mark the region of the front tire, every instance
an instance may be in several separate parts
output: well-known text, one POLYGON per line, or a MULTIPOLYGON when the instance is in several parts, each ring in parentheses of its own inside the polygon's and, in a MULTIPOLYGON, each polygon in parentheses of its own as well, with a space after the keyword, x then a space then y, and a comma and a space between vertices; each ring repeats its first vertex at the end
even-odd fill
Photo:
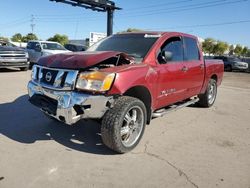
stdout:
POLYGON ((199 100, 198 104, 203 107, 210 107, 214 104, 217 94, 217 84, 216 80, 212 79, 210 79, 205 93, 203 94, 198 95, 199 99, 199 100))
POLYGON ((102 120, 101 133, 103 142, 106 146, 119 153, 125 153, 130 151, 137 146, 144 132, 147 117, 146 108, 143 102, 136 98, 126 96, 122 96, 117 99, 114 104, 113 108, 107 111, 102 120))

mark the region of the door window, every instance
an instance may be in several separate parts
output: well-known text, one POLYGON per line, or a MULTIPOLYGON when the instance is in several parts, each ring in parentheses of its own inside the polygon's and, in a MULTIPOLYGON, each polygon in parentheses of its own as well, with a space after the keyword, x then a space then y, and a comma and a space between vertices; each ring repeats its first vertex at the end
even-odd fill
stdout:
POLYGON ((161 63, 162 64, 167 62, 162 59, 162 52, 164 52, 164 51, 170 54, 171 54, 171 58, 167 61, 170 62, 178 62, 183 61, 183 45, 182 41, 180 37, 173 37, 169 39, 164 43, 164 44, 161 49, 161 52, 158 59, 159 63, 161 63))
POLYGON ((188 37, 184 37, 185 47, 185 59, 188 61, 200 60, 200 57, 198 45, 196 39, 195 39, 188 37))
POLYGON ((27 45, 27 49, 35 49, 36 46, 39 46, 39 43, 37 42, 29 42, 27 45))

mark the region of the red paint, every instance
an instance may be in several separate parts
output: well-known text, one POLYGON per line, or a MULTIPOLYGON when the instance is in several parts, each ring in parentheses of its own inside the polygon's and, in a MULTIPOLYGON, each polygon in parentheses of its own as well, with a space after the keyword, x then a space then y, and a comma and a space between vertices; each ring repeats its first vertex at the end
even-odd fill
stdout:
POLYGON ((48 67, 53 68, 72 69, 81 69, 85 68, 90 67, 103 61, 109 58, 119 55, 123 55, 127 57, 124 53, 111 51, 104 51, 100 52, 96 51, 98 52, 80 52, 72 53, 58 54, 52 55, 45 57, 40 58, 38 62, 39 65, 48 67))
MULTIPOLYGON (((182 37, 184 36, 191 37, 197 40, 194 36, 182 33, 172 32, 150 32, 150 34, 161 34, 162 36, 157 40, 143 60, 141 64, 134 64, 119 66, 111 68, 103 69, 100 71, 113 72, 117 74, 111 90, 107 94, 113 95, 114 94, 122 95, 129 89, 136 86, 142 86, 148 89, 151 95, 152 103, 152 109, 154 110, 205 92, 209 79, 213 76, 217 76, 217 85, 220 85, 222 80, 224 67, 223 66, 223 62, 219 60, 206 60, 204 61, 201 49, 199 49, 201 59, 198 61, 175 63, 159 64, 157 60, 157 54, 163 44, 168 38, 178 36, 182 37), (169 90, 174 89, 176 90, 167 95, 162 94, 162 91, 169 90), (189 69, 186 72, 182 71, 183 66, 189 69)), ((92 66, 101 62, 102 61, 122 53, 118 52, 93 52, 89 53, 84 52, 82 53, 72 53, 55 55, 43 58, 39 62, 40 65, 58 68, 78 69, 92 66)))

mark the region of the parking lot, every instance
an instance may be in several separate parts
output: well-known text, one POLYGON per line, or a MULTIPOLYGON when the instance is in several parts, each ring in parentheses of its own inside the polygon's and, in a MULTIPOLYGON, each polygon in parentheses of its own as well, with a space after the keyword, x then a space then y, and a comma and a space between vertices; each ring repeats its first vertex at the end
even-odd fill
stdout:
POLYGON ((225 73, 222 86, 218 90, 218 95, 214 106, 208 109, 193 107, 188 107, 172 113, 164 117, 155 119, 147 127, 141 143, 130 153, 122 155, 117 154, 106 148, 102 143, 99 131, 100 125, 94 121, 83 121, 74 126, 67 126, 47 118, 36 108, 28 102, 26 85, 30 77, 30 71, 22 72, 11 70, 0 70, 0 146, 0 188, 33 187, 116 187, 179 187, 201 187, 250 188, 250 74, 237 72, 225 73))

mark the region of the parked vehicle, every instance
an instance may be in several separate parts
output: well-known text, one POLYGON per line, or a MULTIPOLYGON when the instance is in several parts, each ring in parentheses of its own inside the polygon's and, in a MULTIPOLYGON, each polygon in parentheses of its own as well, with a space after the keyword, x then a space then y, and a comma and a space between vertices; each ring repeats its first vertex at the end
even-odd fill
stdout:
POLYGON ((36 63, 40 57, 46 56, 54 54, 65 53, 70 52, 70 51, 66 49, 60 44, 56 42, 46 41, 40 41, 32 40, 34 41, 29 41, 26 48, 29 55, 31 67, 34 63, 36 63))
POLYGON ((230 71, 230 72, 234 70, 247 71, 248 69, 248 63, 244 62, 242 62, 239 58, 235 57, 227 56, 218 56, 213 59, 219 59, 223 60, 224 64, 224 70, 226 71, 230 71))
POLYGON ((198 45, 197 38, 191 35, 175 32, 147 32, 143 33, 129 33, 112 35, 98 42, 89 48, 86 52, 55 55, 47 57, 42 57, 33 68, 32 75, 32 79, 28 84, 28 91, 30 98, 30 102, 41 109, 45 114, 69 125, 76 123, 81 119, 102 119, 101 132, 102 139, 105 145, 119 153, 124 153, 133 149, 139 142, 143 134, 146 124, 149 124, 152 118, 161 117, 169 112, 188 105, 196 103, 204 107, 209 107, 213 105, 215 101, 217 92, 217 88, 221 83, 223 75, 223 62, 220 60, 204 60, 201 50, 198 45))
POLYGON ((65 44, 64 47, 68 50, 74 52, 85 51, 87 49, 86 46, 77 44, 65 44))
POLYGON ((20 68, 21 71, 27 71, 29 66, 28 55, 28 53, 24 51, 24 49, 17 47, 16 47, 10 43, 5 41, 0 41, 0 68, 20 68))

